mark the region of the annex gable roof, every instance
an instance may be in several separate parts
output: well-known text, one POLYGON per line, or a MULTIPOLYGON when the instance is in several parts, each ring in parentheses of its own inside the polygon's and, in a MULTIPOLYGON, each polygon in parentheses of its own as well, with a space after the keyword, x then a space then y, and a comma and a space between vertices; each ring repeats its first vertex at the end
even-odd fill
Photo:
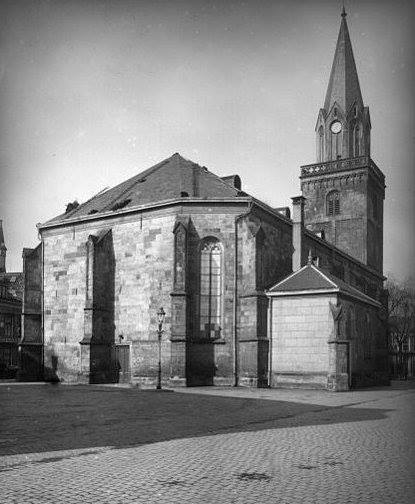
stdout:
POLYGON ((173 199, 190 197, 207 198, 229 198, 236 197, 240 194, 245 195, 237 188, 211 172, 206 168, 184 158, 180 154, 176 153, 170 157, 112 188, 98 194, 73 209, 50 220, 44 224, 63 223, 69 219, 74 219, 104 212, 110 212, 173 199))
POLYGON ((339 293, 347 295, 362 302, 374 305, 380 307, 380 303, 372 298, 361 292, 340 279, 329 273, 320 269, 313 264, 307 264, 278 283, 268 290, 268 296, 277 296, 301 294, 335 293, 339 293))

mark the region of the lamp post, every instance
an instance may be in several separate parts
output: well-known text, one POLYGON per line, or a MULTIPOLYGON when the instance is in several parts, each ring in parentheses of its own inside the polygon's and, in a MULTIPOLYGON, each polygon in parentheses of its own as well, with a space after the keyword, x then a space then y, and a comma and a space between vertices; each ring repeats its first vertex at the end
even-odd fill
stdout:
POLYGON ((161 341, 163 330, 164 329, 162 329, 165 316, 165 312, 163 308, 164 307, 160 307, 157 313, 158 327, 158 332, 157 330, 158 336, 158 371, 157 390, 161 390, 162 386, 161 385, 161 341))

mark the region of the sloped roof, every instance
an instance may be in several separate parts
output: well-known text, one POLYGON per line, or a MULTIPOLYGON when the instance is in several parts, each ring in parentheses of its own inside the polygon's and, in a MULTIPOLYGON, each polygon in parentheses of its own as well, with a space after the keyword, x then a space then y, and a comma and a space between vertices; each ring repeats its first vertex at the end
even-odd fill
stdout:
POLYGON ((93 197, 89 200, 66 213, 49 220, 46 224, 65 222, 65 220, 105 212, 118 210, 183 197, 218 198, 236 197, 242 192, 210 171, 176 153, 170 157, 114 187, 93 197))
POLYGON ((7 289, 7 298, 21 301, 23 297, 24 284, 23 279, 23 273, 19 272, 14 273, 0 273, 0 285, 6 285, 7 289))
POLYGON ((363 105, 362 97, 354 57, 346 19, 346 13, 343 9, 340 29, 327 90, 324 105, 327 114, 335 103, 342 108, 346 114, 354 103, 363 105))
POLYGON ((267 291, 271 295, 293 294, 297 293, 312 294, 327 292, 337 292, 345 294, 357 299, 363 302, 380 306, 379 302, 370 297, 351 286, 342 280, 329 273, 324 271, 312 264, 307 264, 278 283, 267 291))

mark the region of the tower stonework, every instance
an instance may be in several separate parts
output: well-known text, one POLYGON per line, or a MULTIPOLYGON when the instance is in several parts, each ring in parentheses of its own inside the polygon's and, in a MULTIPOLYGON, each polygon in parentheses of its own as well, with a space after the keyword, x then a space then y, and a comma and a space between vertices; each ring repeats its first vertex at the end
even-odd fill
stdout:
POLYGON ((385 179, 383 174, 370 157, 370 132, 371 128, 369 108, 364 106, 347 25, 346 14, 343 9, 340 29, 324 105, 319 112, 316 125, 316 164, 301 166, 301 185, 302 193, 306 200, 304 215, 306 228, 316 233, 348 254, 381 273, 383 268, 383 205, 385 190, 385 179))

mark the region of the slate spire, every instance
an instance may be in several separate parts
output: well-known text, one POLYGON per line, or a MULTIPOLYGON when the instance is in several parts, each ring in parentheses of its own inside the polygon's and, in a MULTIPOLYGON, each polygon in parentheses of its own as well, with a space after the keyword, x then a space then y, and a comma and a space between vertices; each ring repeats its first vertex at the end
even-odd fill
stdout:
POLYGON ((363 108, 363 102, 357 72, 351 43, 346 18, 347 15, 343 5, 341 16, 341 23, 333 62, 324 104, 324 108, 328 114, 335 103, 340 107, 346 115, 354 104, 363 108))

